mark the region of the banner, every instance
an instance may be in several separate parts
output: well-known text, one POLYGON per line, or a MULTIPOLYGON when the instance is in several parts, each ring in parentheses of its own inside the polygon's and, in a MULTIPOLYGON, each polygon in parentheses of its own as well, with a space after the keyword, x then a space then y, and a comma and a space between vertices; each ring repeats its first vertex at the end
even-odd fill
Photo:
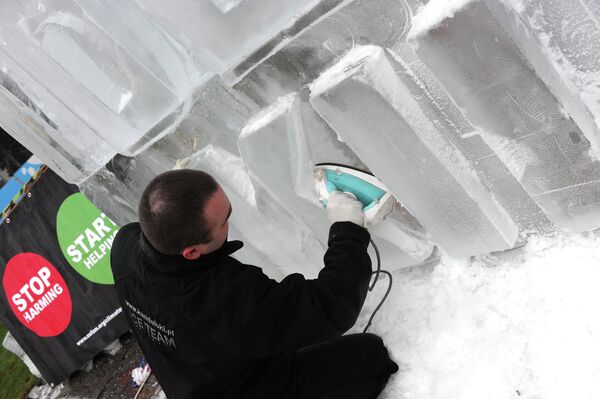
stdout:
POLYGON ((29 170, 33 177, 16 196, 9 214, 3 215, 4 221, 0 226, 0 273, 2 288, 0 299, 0 318, 40 371, 47 382, 59 383, 77 370, 128 329, 127 323, 112 286, 113 280, 109 262, 111 245, 119 227, 80 193, 76 186, 66 183, 51 171, 42 167, 39 171, 29 170))

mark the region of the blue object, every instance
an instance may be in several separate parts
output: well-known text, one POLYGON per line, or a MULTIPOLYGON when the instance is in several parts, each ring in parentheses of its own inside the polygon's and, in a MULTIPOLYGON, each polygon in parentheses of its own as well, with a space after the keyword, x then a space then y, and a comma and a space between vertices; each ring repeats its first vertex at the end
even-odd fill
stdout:
POLYGON ((3 186, 0 186, 0 224, 2 224, 10 212, 23 197, 24 196, 28 186, 32 180, 36 179, 40 171, 42 164, 34 160, 35 158, 31 157, 28 161, 21 165, 17 171, 13 175, 3 186))
POLYGON ((41 167, 41 163, 33 163, 30 161, 26 161, 12 176, 19 181, 24 186, 35 177, 39 171, 41 167))
POLYGON ((363 204, 363 212, 368 210, 377 204, 382 197, 387 193, 384 190, 357 177, 346 173, 341 173, 331 170, 326 170, 325 174, 327 181, 326 185, 328 192, 338 191, 345 192, 349 192, 355 195, 359 201, 363 204))
POLYGON ((0 189, 0 209, 4 210, 3 209, 9 206, 10 202, 16 203, 20 197, 21 191, 24 185, 16 179, 11 177, 0 189))

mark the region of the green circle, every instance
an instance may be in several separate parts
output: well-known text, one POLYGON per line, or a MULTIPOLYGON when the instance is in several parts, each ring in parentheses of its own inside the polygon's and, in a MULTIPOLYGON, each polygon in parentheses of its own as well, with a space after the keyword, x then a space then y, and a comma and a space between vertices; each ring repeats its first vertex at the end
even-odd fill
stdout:
POLYGON ((63 254, 73 268, 86 279, 92 282, 102 284, 114 284, 114 280, 110 266, 110 249, 115 236, 119 229, 117 225, 80 193, 75 193, 65 199, 58 210, 56 224, 58 240, 63 254))

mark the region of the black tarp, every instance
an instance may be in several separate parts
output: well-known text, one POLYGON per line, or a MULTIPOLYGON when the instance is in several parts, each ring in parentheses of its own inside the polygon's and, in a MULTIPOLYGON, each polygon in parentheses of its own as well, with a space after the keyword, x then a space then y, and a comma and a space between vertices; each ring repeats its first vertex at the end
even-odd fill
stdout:
POLYGON ((66 183, 48 169, 31 188, 30 194, 23 199, 10 215, 10 222, 0 225, 0 273, 2 288, 0 299, 0 317, 15 338, 38 368, 47 382, 56 383, 63 381, 128 329, 127 324, 119 305, 112 284, 95 284, 85 278, 72 267, 63 254, 57 236, 57 212, 64 200, 78 191, 77 187, 66 183), (68 305, 70 299, 71 313, 69 318, 68 305), (35 322, 37 331, 32 330, 35 322), (32 271, 27 275, 29 267, 32 271), (33 310, 35 304, 40 305, 33 310))

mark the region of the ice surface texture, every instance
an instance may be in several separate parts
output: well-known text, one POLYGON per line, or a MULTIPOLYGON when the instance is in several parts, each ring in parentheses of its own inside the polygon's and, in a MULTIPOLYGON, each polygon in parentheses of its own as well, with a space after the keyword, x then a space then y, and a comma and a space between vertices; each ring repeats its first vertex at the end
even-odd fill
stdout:
POLYGON ((500 1, 487 1, 490 10, 519 47, 538 75, 562 104, 565 110, 576 122, 593 146, 595 158, 600 158, 600 130, 598 126, 600 119, 600 6, 596 0, 576 0, 570 1, 552 0, 538 1, 504 0, 500 1))
POLYGON ((231 233, 247 242, 245 254, 277 275, 294 269, 312 274, 319 268, 328 226, 325 213, 316 202, 311 171, 314 162, 337 162, 372 171, 387 184, 401 203, 387 221, 370 229, 391 269, 420 263, 430 256, 434 245, 457 257, 510 248, 529 234, 557 229, 586 230, 600 227, 600 166, 598 162, 598 70, 600 66, 598 7, 590 0, 540 2, 531 0, 312 0, 184 0, 168 3, 156 0, 75 0, 29 1, 6 0, 0 20, 0 124, 68 181, 78 183, 85 195, 120 223, 136 220, 137 201, 145 185, 155 174, 178 167, 204 168, 217 176, 235 202, 231 233))
POLYGON ((600 163, 590 157, 590 144, 577 125, 564 114, 561 105, 531 68, 511 38, 495 19, 484 2, 470 2, 429 31, 412 31, 417 53, 427 64, 462 109, 469 120, 476 126, 481 137, 503 162, 531 197, 557 226, 577 230, 588 230, 600 225, 600 163))

